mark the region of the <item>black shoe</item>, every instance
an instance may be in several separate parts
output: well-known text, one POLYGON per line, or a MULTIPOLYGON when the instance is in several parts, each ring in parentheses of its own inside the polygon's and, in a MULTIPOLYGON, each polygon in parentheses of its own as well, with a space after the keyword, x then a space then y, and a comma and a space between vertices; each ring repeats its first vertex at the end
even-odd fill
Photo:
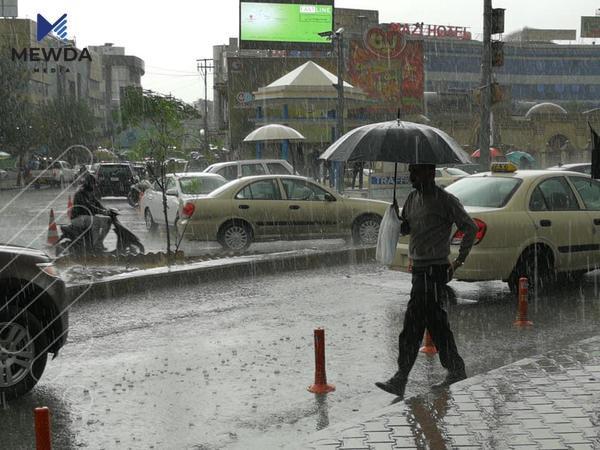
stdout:
POLYGON ((466 370, 462 369, 454 372, 449 372, 441 383, 436 384, 431 387, 435 388, 446 388, 452 384, 463 380, 467 378, 466 370))
POLYGON ((397 396, 403 399, 407 380, 393 377, 389 380, 384 382, 375 382, 375 385, 379 388, 389 393, 397 396))

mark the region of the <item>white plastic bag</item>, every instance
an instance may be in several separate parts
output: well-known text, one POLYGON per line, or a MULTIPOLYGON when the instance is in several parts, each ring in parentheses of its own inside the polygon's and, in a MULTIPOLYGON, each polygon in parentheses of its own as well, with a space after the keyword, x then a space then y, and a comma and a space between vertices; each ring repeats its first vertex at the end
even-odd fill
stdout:
POLYGON ((393 205, 390 205, 386 211, 380 225, 376 250, 376 260, 386 265, 390 265, 393 261, 395 256, 397 244, 400 236, 401 222, 395 210, 393 205))

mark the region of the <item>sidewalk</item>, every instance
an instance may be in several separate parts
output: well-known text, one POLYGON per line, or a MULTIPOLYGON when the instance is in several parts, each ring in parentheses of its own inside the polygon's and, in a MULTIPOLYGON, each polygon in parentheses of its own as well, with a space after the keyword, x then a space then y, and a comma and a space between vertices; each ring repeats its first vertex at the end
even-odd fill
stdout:
POLYGON ((323 430, 313 436, 305 447, 321 450, 334 450, 451 449, 566 449, 589 450, 600 449, 600 335, 565 348, 523 360, 455 384, 450 389, 410 398, 381 410, 374 416, 323 430))

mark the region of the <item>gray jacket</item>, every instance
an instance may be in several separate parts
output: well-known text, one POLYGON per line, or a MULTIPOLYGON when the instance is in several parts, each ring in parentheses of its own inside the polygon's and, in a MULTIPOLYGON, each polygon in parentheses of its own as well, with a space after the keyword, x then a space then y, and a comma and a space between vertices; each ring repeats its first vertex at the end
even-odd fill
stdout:
POLYGON ((413 189, 402 208, 401 219, 407 221, 410 230, 409 254, 414 267, 419 267, 438 264, 447 264, 450 251, 450 245, 452 225, 456 224, 458 229, 464 233, 457 260, 462 263, 466 258, 474 242, 478 227, 468 214, 458 199, 440 187, 436 186, 432 192, 424 193, 413 189))

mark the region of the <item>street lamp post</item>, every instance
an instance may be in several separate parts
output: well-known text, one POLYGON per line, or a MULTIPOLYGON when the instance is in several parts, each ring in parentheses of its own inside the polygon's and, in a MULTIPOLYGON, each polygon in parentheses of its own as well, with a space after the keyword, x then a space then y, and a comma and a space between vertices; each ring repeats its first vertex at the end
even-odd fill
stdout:
MULTIPOLYGON (((337 84, 334 85, 337 91, 336 124, 336 140, 340 138, 344 133, 344 111, 345 107, 343 78, 344 74, 343 39, 344 28, 342 27, 336 31, 320 33, 319 36, 326 37, 337 44, 337 84)), ((332 165, 334 169, 335 183, 336 188, 340 193, 343 189, 343 183, 342 162, 333 162, 332 165)))

